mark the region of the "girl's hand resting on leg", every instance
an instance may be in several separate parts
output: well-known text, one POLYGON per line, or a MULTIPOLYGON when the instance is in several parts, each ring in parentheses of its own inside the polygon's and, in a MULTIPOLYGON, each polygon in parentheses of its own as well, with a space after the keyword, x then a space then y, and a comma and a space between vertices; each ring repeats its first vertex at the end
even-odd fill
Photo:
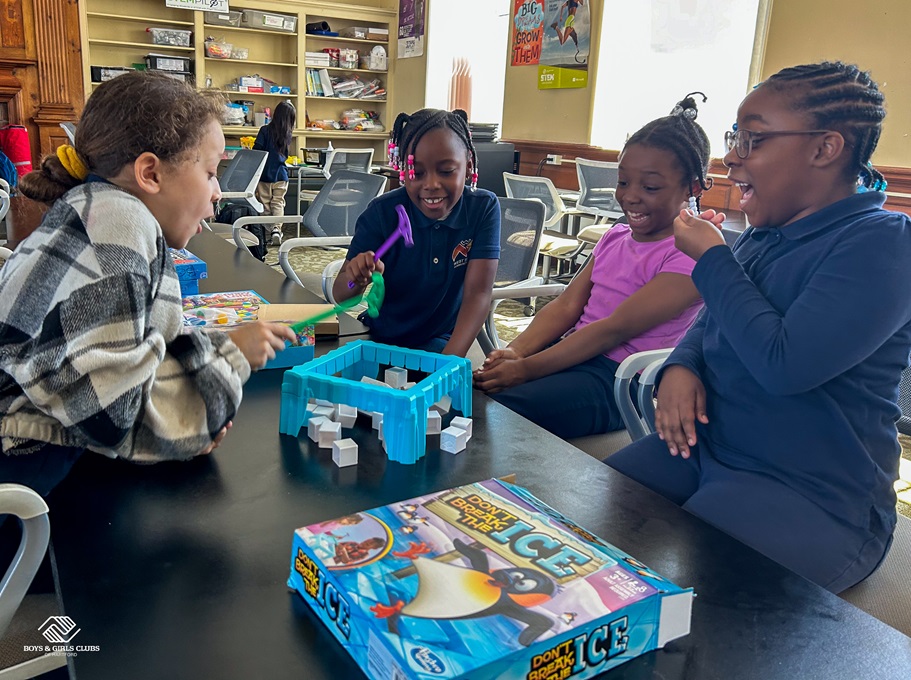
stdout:
POLYGON ((491 369, 486 363, 472 375, 475 388, 490 394, 496 393, 508 388, 525 383, 528 379, 525 369, 525 362, 520 358, 511 358, 501 357, 491 369))
POLYGON ((695 424, 696 420, 704 424, 709 423, 706 411, 706 394, 704 386, 699 377, 687 368, 679 365, 672 365, 665 370, 658 389, 656 413, 656 428, 659 438, 666 442, 671 455, 680 454, 684 459, 690 456, 690 448, 697 443, 695 424))
POLYGON ((276 352, 285 348, 285 341, 294 342, 296 337, 291 328, 281 323, 267 322, 256 322, 245 324, 230 332, 230 336, 247 360, 253 370, 257 370, 263 367, 267 361, 275 357, 276 352))

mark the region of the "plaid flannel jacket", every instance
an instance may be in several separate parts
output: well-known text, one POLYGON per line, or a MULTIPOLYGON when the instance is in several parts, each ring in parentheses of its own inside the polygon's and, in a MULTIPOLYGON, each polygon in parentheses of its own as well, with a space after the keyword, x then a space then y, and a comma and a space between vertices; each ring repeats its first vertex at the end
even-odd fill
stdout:
POLYGON ((0 439, 4 453, 28 453, 44 442, 87 449, 140 462, 190 458, 202 451, 236 411, 251 367, 225 333, 183 332, 179 285, 159 224, 141 201, 113 185, 91 181, 73 189, 54 204, 39 227, 0 270, 0 439))

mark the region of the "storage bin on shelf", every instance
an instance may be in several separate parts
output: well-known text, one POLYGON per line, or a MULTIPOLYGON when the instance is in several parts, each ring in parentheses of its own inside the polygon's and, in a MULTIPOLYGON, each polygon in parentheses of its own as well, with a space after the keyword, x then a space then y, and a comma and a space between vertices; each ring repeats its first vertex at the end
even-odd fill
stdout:
POLYGON ((204 24, 235 27, 239 27, 241 23, 241 19, 242 15, 241 11, 228 10, 224 12, 204 12, 204 24))
POLYGON ((154 54, 151 53, 145 56, 145 61, 147 69, 156 70, 182 72, 191 72, 191 62, 190 58, 169 56, 154 54))
POLYGON ((205 52, 206 56, 211 58, 226 59, 231 58, 232 55, 233 45, 229 43, 216 41, 205 41, 205 52))
POLYGON ((192 31, 179 29, 167 28, 150 27, 145 30, 151 34, 153 43, 159 45, 186 47, 190 47, 191 43, 192 31))
POLYGON ((296 32, 297 16, 292 16, 257 10, 243 9, 242 14, 241 23, 243 27, 291 33, 296 32))

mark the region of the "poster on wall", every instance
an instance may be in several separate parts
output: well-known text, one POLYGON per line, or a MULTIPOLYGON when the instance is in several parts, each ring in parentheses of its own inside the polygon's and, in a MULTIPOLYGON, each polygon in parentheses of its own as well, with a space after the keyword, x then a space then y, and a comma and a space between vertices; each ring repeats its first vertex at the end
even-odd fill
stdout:
POLYGON ((193 10, 200 10, 216 12, 228 12, 228 0, 166 0, 165 5, 169 7, 193 10))
POLYGON ((425 8, 425 0, 399 0, 400 7, 399 12, 398 37, 398 58, 418 57, 424 54, 425 8))
POLYGON ((545 0, 515 0, 514 7, 512 52, 511 64, 514 66, 527 65, 535 65, 539 63, 545 22, 544 5, 545 0))
POLYGON ((588 63, 590 52, 590 38, 591 34, 590 9, 591 0, 544 0, 545 8, 544 32, 538 70, 538 89, 552 89, 583 88, 588 85, 588 63))
POLYGON ((592 0, 544 0, 545 8, 544 32, 540 60, 541 64, 567 68, 586 69, 590 51, 591 24, 589 6, 592 0))

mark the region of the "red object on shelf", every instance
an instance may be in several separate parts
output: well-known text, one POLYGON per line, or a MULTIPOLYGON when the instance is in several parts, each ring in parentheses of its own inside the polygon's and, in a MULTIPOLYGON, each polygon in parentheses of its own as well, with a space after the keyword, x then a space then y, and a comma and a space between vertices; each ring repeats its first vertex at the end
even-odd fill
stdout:
POLYGON ((31 149, 28 131, 24 126, 10 125, 0 129, 0 148, 14 164, 20 177, 27 173, 32 171, 31 149))

